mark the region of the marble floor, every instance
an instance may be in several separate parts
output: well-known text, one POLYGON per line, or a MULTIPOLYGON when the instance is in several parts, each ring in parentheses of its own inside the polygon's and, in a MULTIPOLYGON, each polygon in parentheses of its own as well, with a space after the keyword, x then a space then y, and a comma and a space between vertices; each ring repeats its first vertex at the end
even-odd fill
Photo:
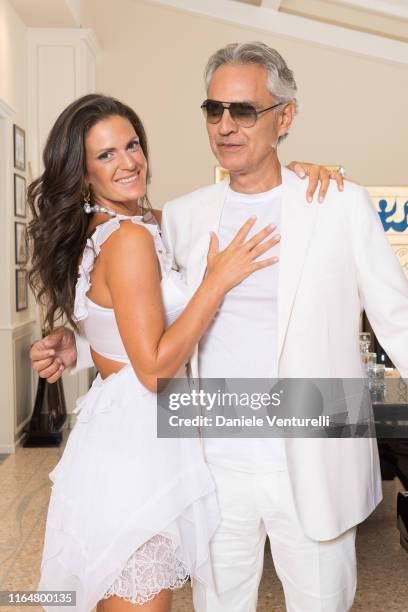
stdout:
MULTIPOLYGON (((48 473, 53 469, 63 449, 36 449, 19 447, 16 453, 5 458, 0 467, 0 590, 35 590, 38 580, 46 514, 50 490, 48 473)), ((357 548, 359 564, 359 583, 353 611, 376 612, 406 612, 408 608, 408 555, 399 545, 399 534, 395 526, 395 508, 396 494, 401 484, 395 480, 384 484, 384 500, 366 522, 359 527, 357 539, 357 548)), ((269 553, 266 548, 264 569, 257 612, 280 612, 285 610, 282 590, 273 567, 269 553)), ((191 589, 189 585, 175 592, 173 612, 192 612, 191 589)), ((14 607, 1 606, 1 612, 40 610, 40 607, 14 607)))

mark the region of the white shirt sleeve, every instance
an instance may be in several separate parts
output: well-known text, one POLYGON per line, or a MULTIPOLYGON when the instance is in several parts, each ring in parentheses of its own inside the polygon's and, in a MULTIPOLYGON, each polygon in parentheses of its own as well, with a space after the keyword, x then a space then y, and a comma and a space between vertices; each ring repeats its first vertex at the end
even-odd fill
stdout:
POLYGON ((379 217, 371 203, 369 193, 364 189, 360 189, 352 209, 353 217, 350 223, 352 230, 359 287, 364 307, 371 325, 380 343, 386 351, 404 379, 408 381, 408 283, 401 266, 385 234, 379 217))
POLYGON ((82 336, 74 332, 76 346, 77 352, 77 359, 75 367, 71 369, 70 374, 72 375, 76 374, 80 371, 94 366, 90 350, 90 346, 87 340, 82 336))

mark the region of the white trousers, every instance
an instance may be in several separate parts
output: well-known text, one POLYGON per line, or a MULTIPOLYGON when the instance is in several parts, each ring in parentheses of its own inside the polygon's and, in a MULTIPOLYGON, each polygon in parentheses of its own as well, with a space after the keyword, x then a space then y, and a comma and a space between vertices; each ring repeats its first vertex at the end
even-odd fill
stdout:
POLYGON ((330 541, 313 541, 304 534, 296 513, 288 473, 284 471, 265 474, 250 474, 210 465, 216 483, 221 515, 221 523, 212 539, 211 552, 216 587, 215 591, 197 582, 193 581, 193 599, 196 612, 256 612, 258 589, 262 574, 265 539, 269 536, 275 570, 283 585, 287 612, 346 612, 351 608, 356 590, 356 580, 355 527, 330 541))

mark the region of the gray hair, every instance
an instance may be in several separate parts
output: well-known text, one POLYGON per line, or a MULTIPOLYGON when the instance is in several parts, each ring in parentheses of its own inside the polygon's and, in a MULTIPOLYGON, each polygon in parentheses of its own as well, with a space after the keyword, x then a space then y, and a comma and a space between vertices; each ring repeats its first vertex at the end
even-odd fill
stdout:
MULTIPOLYGON (((296 97, 297 87, 293 72, 289 68, 283 58, 276 50, 261 42, 244 42, 242 43, 232 43, 217 51, 210 57, 205 69, 205 81, 207 90, 215 71, 221 66, 225 64, 256 64, 264 67, 267 72, 267 87, 270 94, 273 95, 277 102, 285 103, 293 102, 295 106, 295 114, 297 114, 299 108, 298 101, 296 97)), ((279 139, 280 142, 286 135, 279 139)))

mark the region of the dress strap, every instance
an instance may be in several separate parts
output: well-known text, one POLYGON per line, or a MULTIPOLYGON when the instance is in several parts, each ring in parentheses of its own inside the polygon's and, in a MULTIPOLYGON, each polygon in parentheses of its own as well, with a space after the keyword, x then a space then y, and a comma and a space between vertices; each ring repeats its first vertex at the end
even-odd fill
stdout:
POLYGON ((153 238, 156 252, 159 261, 162 277, 167 277, 172 267, 172 258, 170 254, 166 252, 161 236, 159 226, 156 224, 145 223, 142 216, 127 216, 118 214, 117 216, 97 226, 93 234, 88 238, 85 246, 81 263, 79 267, 74 306, 74 316, 79 321, 85 319, 88 315, 86 300, 86 296, 91 286, 90 278, 96 257, 99 255, 101 248, 104 243, 120 226, 120 221, 129 220, 136 224, 143 225, 151 234, 153 238))
POLYGON ((120 227, 120 222, 123 220, 133 220, 137 221, 142 219, 142 217, 132 217, 121 215, 117 215, 116 217, 112 218, 105 222, 97 226, 92 235, 88 238, 87 247, 89 242, 91 247, 92 246, 95 252, 95 257, 100 254, 100 250, 105 241, 120 227))

